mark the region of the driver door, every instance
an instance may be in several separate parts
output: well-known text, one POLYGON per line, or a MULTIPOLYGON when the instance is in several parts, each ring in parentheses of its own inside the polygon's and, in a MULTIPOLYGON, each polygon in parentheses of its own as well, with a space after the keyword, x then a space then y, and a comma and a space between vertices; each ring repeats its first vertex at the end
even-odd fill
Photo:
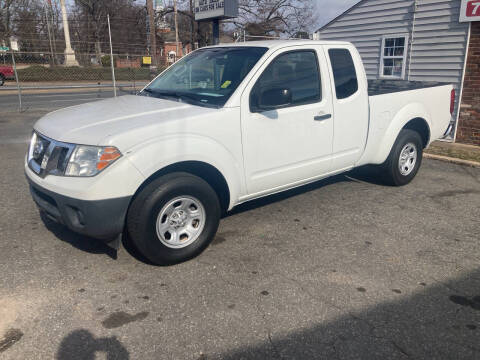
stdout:
POLYGON ((242 96, 242 135, 246 181, 249 199, 255 197, 312 181, 330 172, 333 140, 333 126, 334 118, 331 92, 328 86, 330 79, 322 46, 296 46, 281 50, 270 57, 249 83, 242 96), (272 88, 274 93, 285 91, 291 93, 290 103, 268 108, 262 108, 261 94, 272 94, 272 88))

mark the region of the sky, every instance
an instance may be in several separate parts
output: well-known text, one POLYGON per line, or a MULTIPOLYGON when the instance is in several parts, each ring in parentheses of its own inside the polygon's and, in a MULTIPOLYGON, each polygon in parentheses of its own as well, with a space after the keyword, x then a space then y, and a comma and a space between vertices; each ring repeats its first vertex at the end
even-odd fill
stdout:
POLYGON ((317 25, 314 31, 327 23, 357 3, 360 0, 313 0, 317 3, 316 8, 318 16, 318 20, 316 24, 317 25))

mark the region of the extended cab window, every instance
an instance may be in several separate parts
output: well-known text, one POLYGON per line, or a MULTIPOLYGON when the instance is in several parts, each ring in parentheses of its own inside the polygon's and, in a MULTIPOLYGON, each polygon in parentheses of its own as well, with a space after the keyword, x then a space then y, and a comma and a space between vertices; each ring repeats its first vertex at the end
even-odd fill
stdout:
POLYGON ((259 111, 258 105, 259 97, 268 90, 275 89, 290 90, 292 98, 291 103, 286 106, 293 106, 312 103, 320 101, 321 97, 321 84, 319 71, 319 67, 315 51, 311 50, 303 50, 299 51, 294 51, 282 54, 275 58, 264 71, 252 90, 250 98, 250 105, 251 111, 259 111))
POLYGON ((346 49, 329 49, 329 55, 334 77, 337 99, 345 99, 356 93, 358 89, 358 84, 356 71, 350 51, 346 49))

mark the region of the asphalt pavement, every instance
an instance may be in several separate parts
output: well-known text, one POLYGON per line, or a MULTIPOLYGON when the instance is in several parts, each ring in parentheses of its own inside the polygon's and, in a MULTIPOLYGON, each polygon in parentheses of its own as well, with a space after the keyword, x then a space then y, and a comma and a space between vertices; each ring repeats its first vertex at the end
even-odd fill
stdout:
POLYGON ((374 173, 364 169, 329 179, 292 191, 242 205, 222 220, 216 239, 202 255, 188 262, 170 267, 157 267, 145 262, 126 241, 117 254, 96 240, 77 235, 55 224, 41 220, 29 193, 23 172, 23 160, 27 145, 24 141, 41 112, 0 114, 0 347, 1 359, 385 359, 480 359, 480 170, 426 159, 417 178, 407 187, 395 188, 380 185, 374 173))
MULTIPOLYGON (((99 88, 95 89, 75 90, 68 91, 62 90, 50 90, 24 91, 22 94, 22 111, 48 110, 52 110, 65 107, 112 97, 114 96, 113 91, 109 88, 99 88)), ((19 101, 18 94, 13 91, 4 92, 0 91, 0 112, 19 110, 19 101)), ((124 95, 133 92, 130 88, 118 89, 118 95, 124 95)))

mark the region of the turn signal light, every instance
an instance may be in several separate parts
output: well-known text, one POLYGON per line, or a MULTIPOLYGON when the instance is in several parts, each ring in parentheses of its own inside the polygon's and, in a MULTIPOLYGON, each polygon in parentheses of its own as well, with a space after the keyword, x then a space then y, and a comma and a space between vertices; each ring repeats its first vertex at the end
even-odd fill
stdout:
POLYGON ((105 147, 103 151, 96 166, 99 171, 104 169, 106 167, 112 162, 121 157, 121 152, 120 154, 119 150, 114 147, 105 147))

